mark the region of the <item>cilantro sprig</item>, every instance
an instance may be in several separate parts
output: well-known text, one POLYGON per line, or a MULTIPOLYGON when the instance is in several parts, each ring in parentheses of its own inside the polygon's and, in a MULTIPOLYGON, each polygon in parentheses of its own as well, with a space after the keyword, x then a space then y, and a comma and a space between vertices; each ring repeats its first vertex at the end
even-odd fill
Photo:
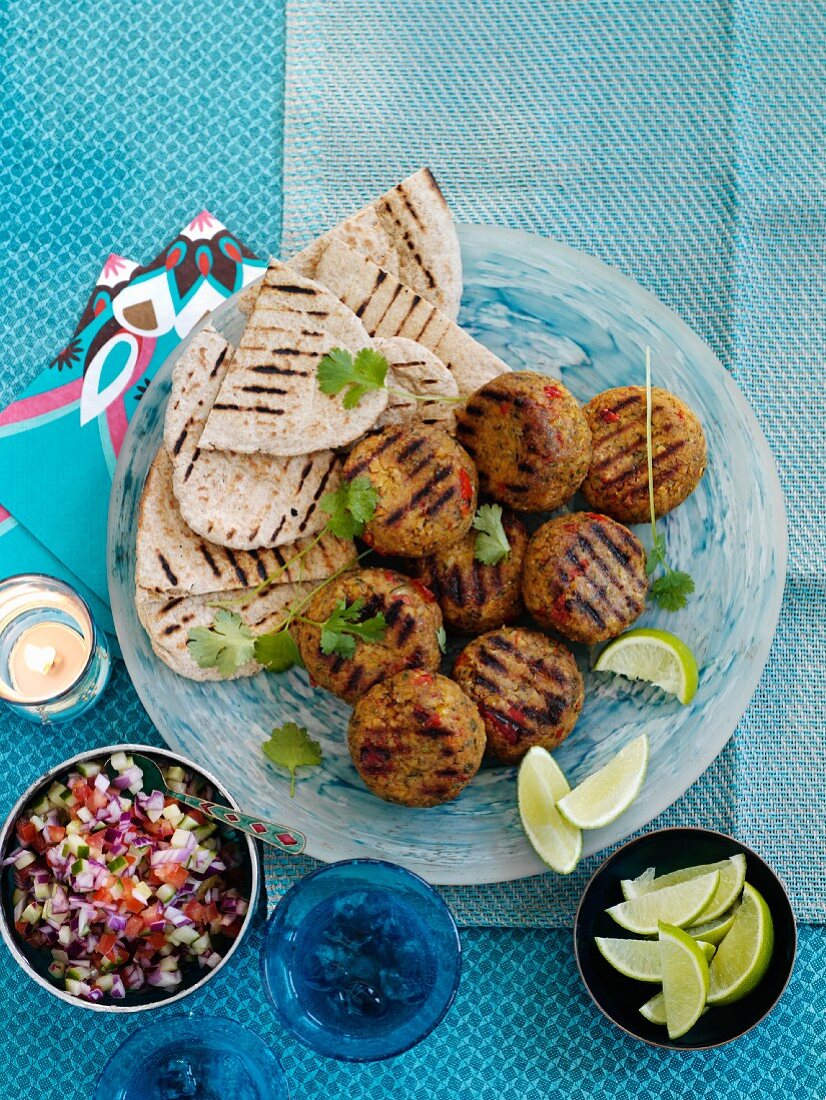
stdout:
POLYGON ((322 763, 323 755, 319 742, 310 738, 306 729, 293 722, 287 722, 272 731, 270 738, 262 744, 262 750, 266 757, 275 765, 289 770, 291 779, 290 797, 294 797, 298 767, 316 767, 322 763))
POLYGON ((670 612, 675 612, 685 607, 688 598, 695 590, 694 580, 687 572, 673 569, 667 561, 665 538, 657 529, 654 496, 653 464, 651 356, 650 347, 646 347, 646 438, 649 502, 652 545, 647 557, 646 572, 651 577, 660 565, 664 572, 652 582, 649 594, 659 607, 670 612))
POLYGON ((320 509, 329 516, 325 530, 342 538, 351 539, 362 534, 366 525, 374 516, 378 500, 378 495, 369 478, 361 475, 348 482, 343 481, 336 490, 325 493, 321 498, 319 505, 320 509))
POLYGON ((386 628, 386 621, 384 615, 380 613, 366 619, 361 618, 365 605, 365 600, 360 598, 348 605, 345 599, 337 601, 335 609, 324 623, 315 623, 321 628, 320 647, 325 655, 337 654, 347 658, 354 656, 356 649, 356 638, 369 644, 383 641, 386 628))
POLYGON ((502 522, 503 510, 500 504, 483 504, 478 507, 472 526, 478 531, 475 541, 474 555, 477 560, 486 565, 496 565, 510 555, 511 547, 502 522))
POLYGON ((387 359, 374 349, 364 347, 354 355, 345 349, 336 347, 321 358, 317 367, 317 380, 322 393, 333 396, 343 393, 342 403, 345 409, 354 409, 367 393, 386 388, 390 394, 404 399, 432 403, 437 401, 456 404, 464 402, 465 397, 434 394, 417 394, 407 390, 398 390, 386 385, 389 366, 387 359))
POLYGON ((224 677, 228 678, 240 667, 252 659, 256 643, 253 633, 237 613, 220 610, 216 612, 212 627, 198 627, 190 629, 187 643, 191 654, 201 668, 216 667, 224 677))

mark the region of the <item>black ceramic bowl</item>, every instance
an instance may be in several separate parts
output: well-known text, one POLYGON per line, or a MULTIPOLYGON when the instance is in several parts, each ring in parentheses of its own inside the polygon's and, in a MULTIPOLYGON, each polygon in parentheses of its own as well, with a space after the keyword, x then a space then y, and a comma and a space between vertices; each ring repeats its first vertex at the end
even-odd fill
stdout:
POLYGON ((795 919, 784 886, 771 868, 750 849, 727 835, 699 828, 669 828, 650 833, 624 845, 602 864, 590 881, 582 897, 575 920, 574 945, 578 968, 588 991, 602 1013, 629 1034, 650 1044, 675 1049, 703 1049, 728 1043, 755 1027, 774 1007, 787 986, 793 967, 797 940, 795 919), (659 987, 622 976, 602 957, 594 941, 595 936, 630 937, 604 910, 622 900, 621 879, 638 877, 647 867, 654 867, 658 875, 694 865, 718 861, 743 852, 747 863, 746 879, 765 899, 774 921, 775 943, 768 970, 757 987, 743 999, 731 1005, 710 1008, 687 1034, 676 1040, 669 1039, 664 1026, 651 1023, 641 1015, 638 1008, 657 992, 659 987))

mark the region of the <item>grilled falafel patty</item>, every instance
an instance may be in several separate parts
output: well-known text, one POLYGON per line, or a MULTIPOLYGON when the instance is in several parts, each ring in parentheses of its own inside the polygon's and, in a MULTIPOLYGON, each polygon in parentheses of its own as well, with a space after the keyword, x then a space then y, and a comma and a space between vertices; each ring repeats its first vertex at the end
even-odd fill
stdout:
POLYGON ((376 685, 356 703, 349 725, 348 744, 353 761, 367 787, 383 800, 413 807, 433 806, 455 798, 479 769, 485 746, 484 726, 478 709, 457 684, 442 675, 406 670, 376 685))
MULTIPOLYGON (((610 389, 594 397, 583 409, 592 434, 593 454, 587 476, 580 489, 590 506, 625 523, 646 522, 649 518, 648 476, 646 436, 646 395, 644 387, 628 386, 610 389)), ((696 487, 706 468, 707 450, 703 429, 695 413, 678 397, 664 389, 654 388, 652 392, 652 445, 655 515, 662 516, 684 501, 696 487)))
POLYGON ((457 415, 457 437, 477 465, 483 492, 517 510, 530 512, 556 509, 571 497, 585 477, 591 458, 590 430, 578 403, 562 383, 541 374, 526 371, 500 375, 475 392, 457 415))
POLYGON ((441 661, 437 632, 442 625, 442 615, 434 596, 421 584, 391 570, 372 568, 346 573, 316 594, 303 613, 303 617, 313 622, 299 621, 295 629, 296 640, 303 661, 314 682, 350 703, 354 702, 375 684, 407 668, 437 670, 441 661), (348 605, 359 599, 365 601, 359 617, 362 621, 382 613, 386 625, 383 641, 368 644, 356 638, 354 656, 346 657, 336 654, 325 655, 321 648, 321 628, 312 624, 326 621, 342 599, 348 605))
POLYGON ((460 539, 471 526, 476 506, 478 479, 475 467, 467 454, 447 432, 436 427, 417 424, 391 426, 360 441, 352 450, 345 463, 342 476, 345 482, 363 476, 369 478, 378 496, 375 514, 365 527, 363 540, 380 553, 414 557, 427 555, 460 539))
POLYGON ((476 530, 471 530, 457 543, 421 561, 419 576, 437 598, 447 625, 462 632, 481 633, 517 619, 522 611, 521 580, 523 561, 528 539, 526 527, 512 512, 503 512, 502 523, 511 548, 508 556, 495 565, 485 565, 475 558, 476 530))
POLYGON ((648 587, 645 550, 634 534, 621 524, 606 516, 589 512, 562 515, 547 522, 535 532, 528 544, 523 572, 523 597, 527 608, 536 621, 571 640, 592 644, 617 636, 639 617, 644 608, 648 587))
POLYGON ((488 749, 503 763, 514 763, 521 759, 531 746, 538 745, 550 750, 559 745, 572 730, 582 709, 584 694, 583 680, 573 656, 564 645, 534 630, 504 628, 487 633, 469 643, 457 659, 452 674, 468 696, 478 705, 485 725, 488 749))

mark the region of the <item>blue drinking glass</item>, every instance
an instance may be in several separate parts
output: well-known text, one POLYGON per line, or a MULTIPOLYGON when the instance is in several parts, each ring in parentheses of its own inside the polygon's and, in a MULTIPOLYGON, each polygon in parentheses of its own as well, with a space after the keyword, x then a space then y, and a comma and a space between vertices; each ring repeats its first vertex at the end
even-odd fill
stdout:
POLYGON ((367 858, 330 864, 308 875, 287 892, 268 921, 262 952, 262 978, 281 1026, 318 1053, 344 1061, 361 1062, 392 1058, 417 1044, 440 1023, 455 998, 461 971, 461 946, 455 922, 443 899, 421 878, 398 865, 367 858))
POLYGON ((288 1088, 279 1061, 258 1036, 233 1020, 207 1016, 177 1015, 162 1018, 132 1035, 108 1062, 97 1085, 93 1100, 245 1100, 289 1100, 288 1088))

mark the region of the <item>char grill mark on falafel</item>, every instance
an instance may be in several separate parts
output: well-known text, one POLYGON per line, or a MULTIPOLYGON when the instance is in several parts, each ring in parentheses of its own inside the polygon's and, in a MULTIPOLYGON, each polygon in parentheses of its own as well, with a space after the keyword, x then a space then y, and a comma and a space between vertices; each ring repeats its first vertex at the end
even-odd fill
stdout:
POLYGON ((403 434, 403 427, 400 426, 395 432, 388 432, 379 445, 356 464, 349 467, 347 471, 347 480, 351 481, 364 472, 376 458, 393 446, 403 434))

